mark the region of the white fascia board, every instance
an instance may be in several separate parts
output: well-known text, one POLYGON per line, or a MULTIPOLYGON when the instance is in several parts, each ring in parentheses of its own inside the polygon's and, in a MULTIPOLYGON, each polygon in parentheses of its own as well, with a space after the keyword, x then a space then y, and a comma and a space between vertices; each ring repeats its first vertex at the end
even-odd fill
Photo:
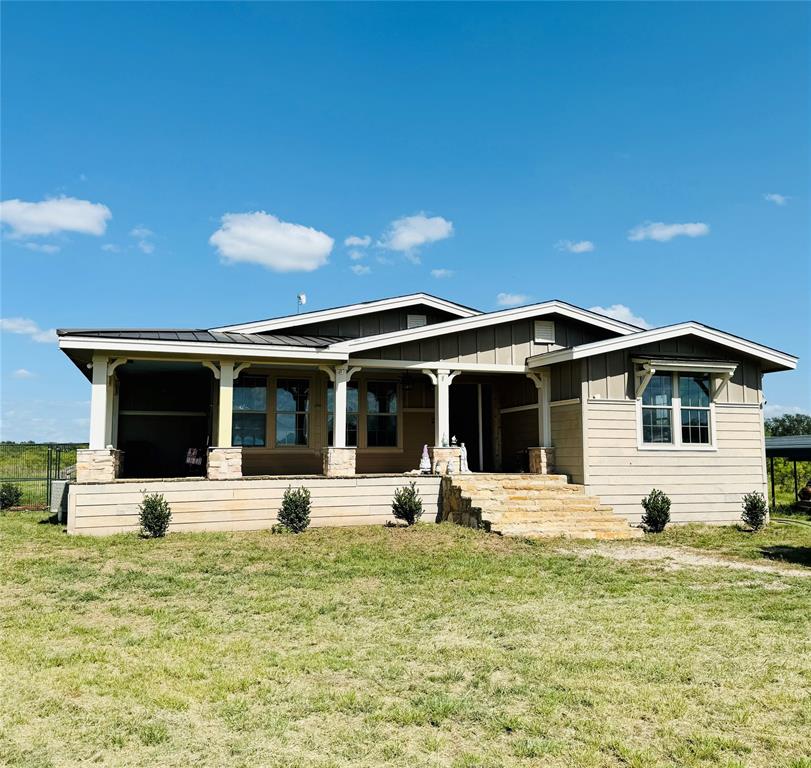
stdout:
POLYGON ((209 329, 216 332, 262 333, 295 325, 304 325, 316 322, 326 322, 393 309, 405 308, 419 304, 425 305, 435 309, 452 313, 462 317, 469 317, 481 314, 477 311, 440 298, 421 293, 417 293, 399 297, 391 298, 287 316, 209 329))
POLYGON ((331 349, 352 352, 377 348, 394 344, 410 342, 432 337, 551 314, 558 314, 612 331, 619 334, 626 335, 638 332, 638 328, 590 311, 557 301, 552 301, 528 306, 509 309, 444 322, 418 328, 398 331, 339 342, 331 345, 331 349))
POLYGON ((786 369, 795 369, 798 361, 796 357, 692 321, 635 333, 627 336, 595 342, 566 349, 532 356, 527 359, 527 368, 537 368, 561 362, 585 358, 598 354, 625 349, 639 345, 691 335, 704 339, 769 362, 786 369))
POLYGON ((277 359, 327 361, 345 362, 348 358, 347 354, 330 350, 302 347, 216 343, 209 343, 127 339, 96 337, 78 337, 64 336, 59 338, 59 349, 79 349, 103 352, 107 351, 148 355, 153 354, 169 355, 174 354, 200 356, 217 359, 223 357, 244 360, 277 359))
POLYGON ((462 363, 444 360, 432 361, 369 359, 352 357, 349 361, 351 365, 366 369, 417 370, 427 369, 436 370, 450 369, 465 372, 492 373, 513 373, 526 374, 526 365, 504 364, 472 363, 462 363))
POLYGON ((682 359, 678 360, 641 356, 632 358, 632 362, 650 367, 658 371, 682 371, 687 370, 696 372, 726 374, 733 375, 739 364, 732 362, 682 359))

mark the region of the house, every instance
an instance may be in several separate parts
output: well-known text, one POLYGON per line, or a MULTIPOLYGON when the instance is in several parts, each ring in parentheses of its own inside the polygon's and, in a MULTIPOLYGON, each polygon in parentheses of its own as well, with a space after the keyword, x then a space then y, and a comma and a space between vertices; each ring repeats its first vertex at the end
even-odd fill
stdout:
POLYGON ((349 524, 387 520, 392 489, 404 483, 403 473, 416 471, 426 444, 435 473, 416 476, 429 514, 470 524, 488 523, 508 532, 624 535, 641 516, 640 498, 656 486, 671 495, 673 521, 731 522, 739 519, 741 494, 766 488, 762 374, 795 368, 794 356, 693 321, 646 330, 558 300, 486 313, 431 295, 419 293, 209 329, 59 329, 59 346, 91 383, 89 449, 81 454, 68 502, 70 532, 104 533, 137 528, 137 506, 143 490, 163 492, 172 505, 174 530, 263 528, 273 524, 280 494, 290 484, 306 484, 314 496, 314 524, 349 524), (462 474, 462 442, 472 475, 462 474))

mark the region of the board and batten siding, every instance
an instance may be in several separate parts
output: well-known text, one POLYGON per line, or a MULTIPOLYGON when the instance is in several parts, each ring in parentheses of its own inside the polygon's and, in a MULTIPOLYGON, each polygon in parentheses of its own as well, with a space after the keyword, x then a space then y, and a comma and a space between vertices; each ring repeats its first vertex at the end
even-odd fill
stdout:
POLYGON ((440 481, 439 477, 358 476, 353 478, 296 477, 274 478, 244 478, 236 480, 211 481, 200 478, 175 480, 137 481, 120 481, 96 484, 70 484, 68 503, 68 532, 72 534, 101 535, 139 530, 138 507, 145 493, 162 493, 173 509, 169 532, 208 531, 236 531, 268 529, 275 524, 283 493, 288 486, 306 486, 311 492, 311 527, 380 524, 393 520, 391 503, 395 489, 414 479, 423 501, 423 522, 434 522, 437 516, 440 481))
POLYGON ((753 490, 766 492, 762 413, 759 405, 716 403, 714 409, 716 441, 716 450, 642 450, 638 448, 636 402, 632 400, 621 401, 589 400, 586 410, 586 438, 588 446, 588 493, 598 497, 632 522, 639 522, 643 511, 639 501, 655 487, 663 491, 672 499, 671 520, 677 523, 695 522, 732 523, 740 520, 742 495, 753 490))
POLYGON ((421 305, 415 305, 408 308, 386 310, 334 320, 311 323, 293 324, 285 328, 274 330, 274 334, 294 334, 330 335, 357 338, 408 329, 407 321, 408 315, 425 315, 427 325, 458 319, 457 315, 421 305))
POLYGON ((539 344, 534 342, 534 319, 530 318, 459 332, 453 332, 417 341, 392 345, 359 353, 358 357, 389 360, 434 361, 523 366, 529 356, 557 349, 604 339, 614 334, 591 325, 555 315, 544 315, 538 319, 555 320, 555 344, 539 344))

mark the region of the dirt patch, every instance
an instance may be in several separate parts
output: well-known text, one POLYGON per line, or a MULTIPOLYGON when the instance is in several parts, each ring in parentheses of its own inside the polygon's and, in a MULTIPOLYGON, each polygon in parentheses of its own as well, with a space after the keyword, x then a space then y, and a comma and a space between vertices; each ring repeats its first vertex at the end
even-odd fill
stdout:
POLYGON ((653 561, 661 563, 665 568, 674 570, 685 567, 722 567, 743 571, 805 577, 811 576, 810 571, 787 567, 776 564, 753 563, 709 555, 689 549, 651 545, 641 546, 614 546, 598 548, 588 548, 576 550, 575 554, 580 557, 600 556, 619 561, 653 561))

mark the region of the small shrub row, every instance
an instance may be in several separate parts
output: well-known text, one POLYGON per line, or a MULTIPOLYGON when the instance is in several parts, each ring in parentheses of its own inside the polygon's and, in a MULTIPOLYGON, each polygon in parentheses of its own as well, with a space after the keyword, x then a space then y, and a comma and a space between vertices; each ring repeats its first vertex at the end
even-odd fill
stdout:
POLYGON ((23 493, 21 488, 17 485, 9 482, 5 482, 0 485, 0 509, 7 509, 19 506, 22 500, 23 493))
MULTIPOLYGON (((654 488, 641 502, 644 512, 640 523, 647 533, 657 533, 662 532, 670 521, 671 499, 662 491, 654 488)), ((742 503, 742 521, 753 531, 757 531, 763 528, 768 516, 768 505, 762 492, 754 491, 743 496, 742 503)))

